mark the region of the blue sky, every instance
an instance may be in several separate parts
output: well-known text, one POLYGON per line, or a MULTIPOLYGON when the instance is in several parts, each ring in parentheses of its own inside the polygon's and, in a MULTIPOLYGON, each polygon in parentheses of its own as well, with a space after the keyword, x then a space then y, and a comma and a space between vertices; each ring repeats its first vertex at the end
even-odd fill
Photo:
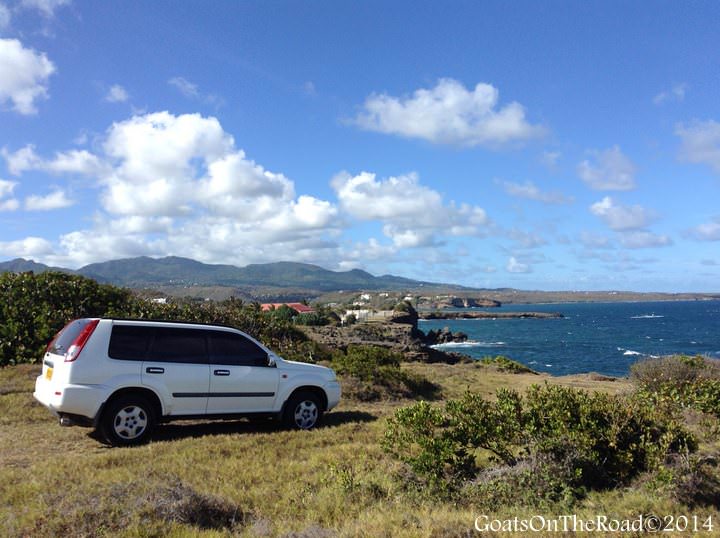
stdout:
POLYGON ((562 290, 720 291, 720 4, 713 2, 607 2, 265 2, 89 2, 73 0, 0 0, 0 261, 20 257, 69 268, 121 257, 178 255, 210 263, 246 264, 288 260, 315 263, 331 269, 363 268, 371 272, 484 287, 562 290))

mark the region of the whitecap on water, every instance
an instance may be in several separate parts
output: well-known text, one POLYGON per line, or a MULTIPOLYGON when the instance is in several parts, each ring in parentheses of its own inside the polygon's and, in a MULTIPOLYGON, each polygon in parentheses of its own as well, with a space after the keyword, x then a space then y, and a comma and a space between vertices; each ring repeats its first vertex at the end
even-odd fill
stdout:
POLYGON ((438 344, 431 346, 434 349, 463 348, 486 347, 498 347, 505 346, 506 342, 499 341, 497 342, 488 342, 468 340, 463 342, 450 342, 446 343, 438 344))

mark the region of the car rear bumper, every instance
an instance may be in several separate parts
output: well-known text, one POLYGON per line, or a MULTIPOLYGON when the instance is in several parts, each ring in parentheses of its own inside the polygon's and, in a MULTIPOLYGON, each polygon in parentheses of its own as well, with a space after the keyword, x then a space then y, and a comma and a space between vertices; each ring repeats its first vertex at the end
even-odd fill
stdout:
POLYGON ((54 414, 58 416, 68 415, 77 417, 74 422, 79 423, 84 419, 92 422, 97 414, 99 407, 99 403, 104 401, 105 390, 97 385, 79 385, 71 384, 60 387, 54 386, 46 377, 41 375, 36 380, 33 396, 37 401, 46 407, 54 414))

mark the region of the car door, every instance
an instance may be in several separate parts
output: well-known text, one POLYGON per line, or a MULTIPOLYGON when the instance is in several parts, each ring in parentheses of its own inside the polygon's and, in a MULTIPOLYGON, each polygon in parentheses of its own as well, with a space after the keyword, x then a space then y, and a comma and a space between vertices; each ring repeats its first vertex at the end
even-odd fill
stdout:
POLYGON ((141 370, 143 383, 163 393, 169 402, 167 412, 171 415, 191 415, 204 414, 207 407, 210 369, 207 356, 207 347, 204 328, 161 326, 154 328, 154 334, 141 370))
POLYGON ((251 339, 238 332, 230 331, 213 330, 208 332, 208 346, 210 365, 210 386, 207 410, 209 414, 268 412, 273 411, 279 379, 277 368, 268 365, 268 352, 251 339))

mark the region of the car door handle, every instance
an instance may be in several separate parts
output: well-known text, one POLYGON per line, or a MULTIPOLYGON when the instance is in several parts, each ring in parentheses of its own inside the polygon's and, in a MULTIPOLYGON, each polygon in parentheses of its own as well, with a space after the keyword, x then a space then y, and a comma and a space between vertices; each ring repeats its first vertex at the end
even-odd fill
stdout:
POLYGON ((147 367, 146 369, 146 373, 153 374, 163 374, 165 370, 163 369, 165 368, 157 367, 147 367))
POLYGON ((230 375, 230 371, 229 370, 219 369, 213 372, 215 376, 228 376, 230 375))

